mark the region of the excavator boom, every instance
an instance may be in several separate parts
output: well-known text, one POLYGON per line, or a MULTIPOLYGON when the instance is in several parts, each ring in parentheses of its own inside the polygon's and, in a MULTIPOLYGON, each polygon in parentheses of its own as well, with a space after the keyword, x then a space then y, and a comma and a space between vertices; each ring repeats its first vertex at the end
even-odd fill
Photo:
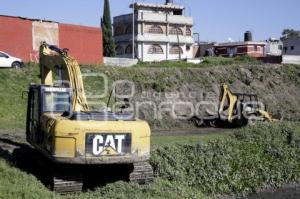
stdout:
POLYGON ((54 85, 53 78, 53 74, 54 72, 59 79, 58 83, 62 86, 68 87, 72 88, 73 94, 72 103, 73 111, 76 112, 84 111, 88 111, 89 109, 85 94, 82 77, 79 65, 73 57, 69 56, 67 50, 62 50, 54 46, 49 45, 46 43, 44 41, 40 48, 40 68, 41 84, 53 86, 54 85))
POLYGON ((232 122, 233 118, 233 114, 235 106, 236 106, 237 100, 237 96, 236 96, 231 92, 226 84, 223 84, 222 87, 220 104, 219 109, 219 115, 220 115, 224 112, 226 100, 228 104, 229 104, 227 118, 229 122, 232 122))

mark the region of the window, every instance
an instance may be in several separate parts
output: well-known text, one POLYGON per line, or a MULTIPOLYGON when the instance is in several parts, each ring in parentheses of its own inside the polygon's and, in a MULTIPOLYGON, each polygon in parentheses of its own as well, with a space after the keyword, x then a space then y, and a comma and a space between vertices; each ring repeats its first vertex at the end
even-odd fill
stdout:
POLYGON ((258 51, 258 46, 254 46, 254 51, 258 51))
POLYGON ((120 27, 116 27, 115 32, 114 36, 115 35, 116 36, 124 34, 123 33, 122 28, 120 27))
POLYGON ((177 27, 174 27, 170 29, 169 34, 174 35, 178 35, 176 34, 180 35, 183 35, 183 30, 182 32, 181 28, 177 27))
POLYGON ((294 46, 291 46, 291 50, 294 50, 294 46))
POLYGON ((121 55, 124 54, 124 50, 123 47, 118 45, 116 48, 116 53, 117 55, 121 55))
POLYGON ((186 51, 189 51, 191 47, 188 45, 186 47, 186 51))
POLYGON ((60 112, 62 113, 66 111, 70 111, 71 106, 70 99, 70 94, 68 93, 63 93, 49 92, 45 92, 43 97, 44 99, 43 108, 43 112, 60 112))
POLYGON ((132 26, 130 25, 126 27, 125 33, 128 34, 132 34, 132 26))
POLYGON ((33 103, 32 108, 33 109, 32 112, 32 119, 35 121, 39 121, 39 102, 38 104, 39 100, 39 94, 37 90, 34 90, 32 98, 33 98, 32 100, 36 103, 33 103))
POLYGON ((235 47, 231 47, 227 48, 227 53, 229 57, 234 57, 237 53, 237 48, 235 47))
POLYGON ((175 45, 171 47, 169 51, 170 54, 182 54, 183 53, 182 48, 177 45, 175 45))
POLYGON ((186 36, 191 36, 192 35, 191 28, 187 27, 186 30, 186 36))
POLYGON ((286 47, 284 47, 284 52, 286 53, 288 48, 286 47))
POLYGON ((0 57, 7 58, 8 56, 6 54, 2 53, 0 53, 0 57))
POLYGON ((148 31, 148 33, 157 34, 163 34, 163 31, 161 27, 157 25, 153 25, 153 27, 152 25, 148 31))
POLYGON ((150 46, 148 50, 148 54, 163 54, 163 50, 161 46, 159 44, 155 44, 151 46, 150 46))
POLYGON ((125 54, 132 54, 132 45, 128 45, 125 50, 125 54))

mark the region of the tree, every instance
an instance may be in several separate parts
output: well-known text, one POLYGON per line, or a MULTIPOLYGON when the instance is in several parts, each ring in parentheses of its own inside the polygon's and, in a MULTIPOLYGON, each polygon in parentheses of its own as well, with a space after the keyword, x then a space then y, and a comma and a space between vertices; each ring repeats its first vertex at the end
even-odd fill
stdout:
POLYGON ((300 31, 299 31, 292 29, 284 29, 282 33, 283 38, 284 37, 288 37, 288 38, 292 37, 296 37, 300 36, 300 31))
POLYGON ((104 56, 109 57, 115 57, 116 53, 115 50, 115 46, 112 33, 112 25, 111 20, 110 7, 109 0, 104 0, 104 8, 103 17, 101 20, 101 24, 103 36, 102 41, 103 39, 103 46, 104 56))

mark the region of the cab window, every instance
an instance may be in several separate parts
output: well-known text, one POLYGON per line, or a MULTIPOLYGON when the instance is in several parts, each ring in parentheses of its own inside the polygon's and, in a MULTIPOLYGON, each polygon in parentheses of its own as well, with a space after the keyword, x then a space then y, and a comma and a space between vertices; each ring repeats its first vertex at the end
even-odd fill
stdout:
POLYGON ((43 103, 43 112, 47 112, 62 113, 67 111, 70 112, 71 108, 70 98, 70 94, 69 93, 61 92, 45 92, 43 98, 44 102, 43 103))

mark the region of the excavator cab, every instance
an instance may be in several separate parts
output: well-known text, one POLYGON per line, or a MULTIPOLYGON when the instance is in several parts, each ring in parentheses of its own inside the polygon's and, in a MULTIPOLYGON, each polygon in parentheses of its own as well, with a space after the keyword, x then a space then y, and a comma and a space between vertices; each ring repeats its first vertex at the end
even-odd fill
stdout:
POLYGON ((45 85, 36 85, 34 84, 30 86, 28 94, 28 102, 27 117, 26 126, 27 142, 35 142, 40 144, 43 142, 44 138, 40 130, 40 122, 41 116, 45 113, 50 113, 58 115, 69 115, 72 110, 72 92, 70 88, 56 87, 49 86, 45 85))

